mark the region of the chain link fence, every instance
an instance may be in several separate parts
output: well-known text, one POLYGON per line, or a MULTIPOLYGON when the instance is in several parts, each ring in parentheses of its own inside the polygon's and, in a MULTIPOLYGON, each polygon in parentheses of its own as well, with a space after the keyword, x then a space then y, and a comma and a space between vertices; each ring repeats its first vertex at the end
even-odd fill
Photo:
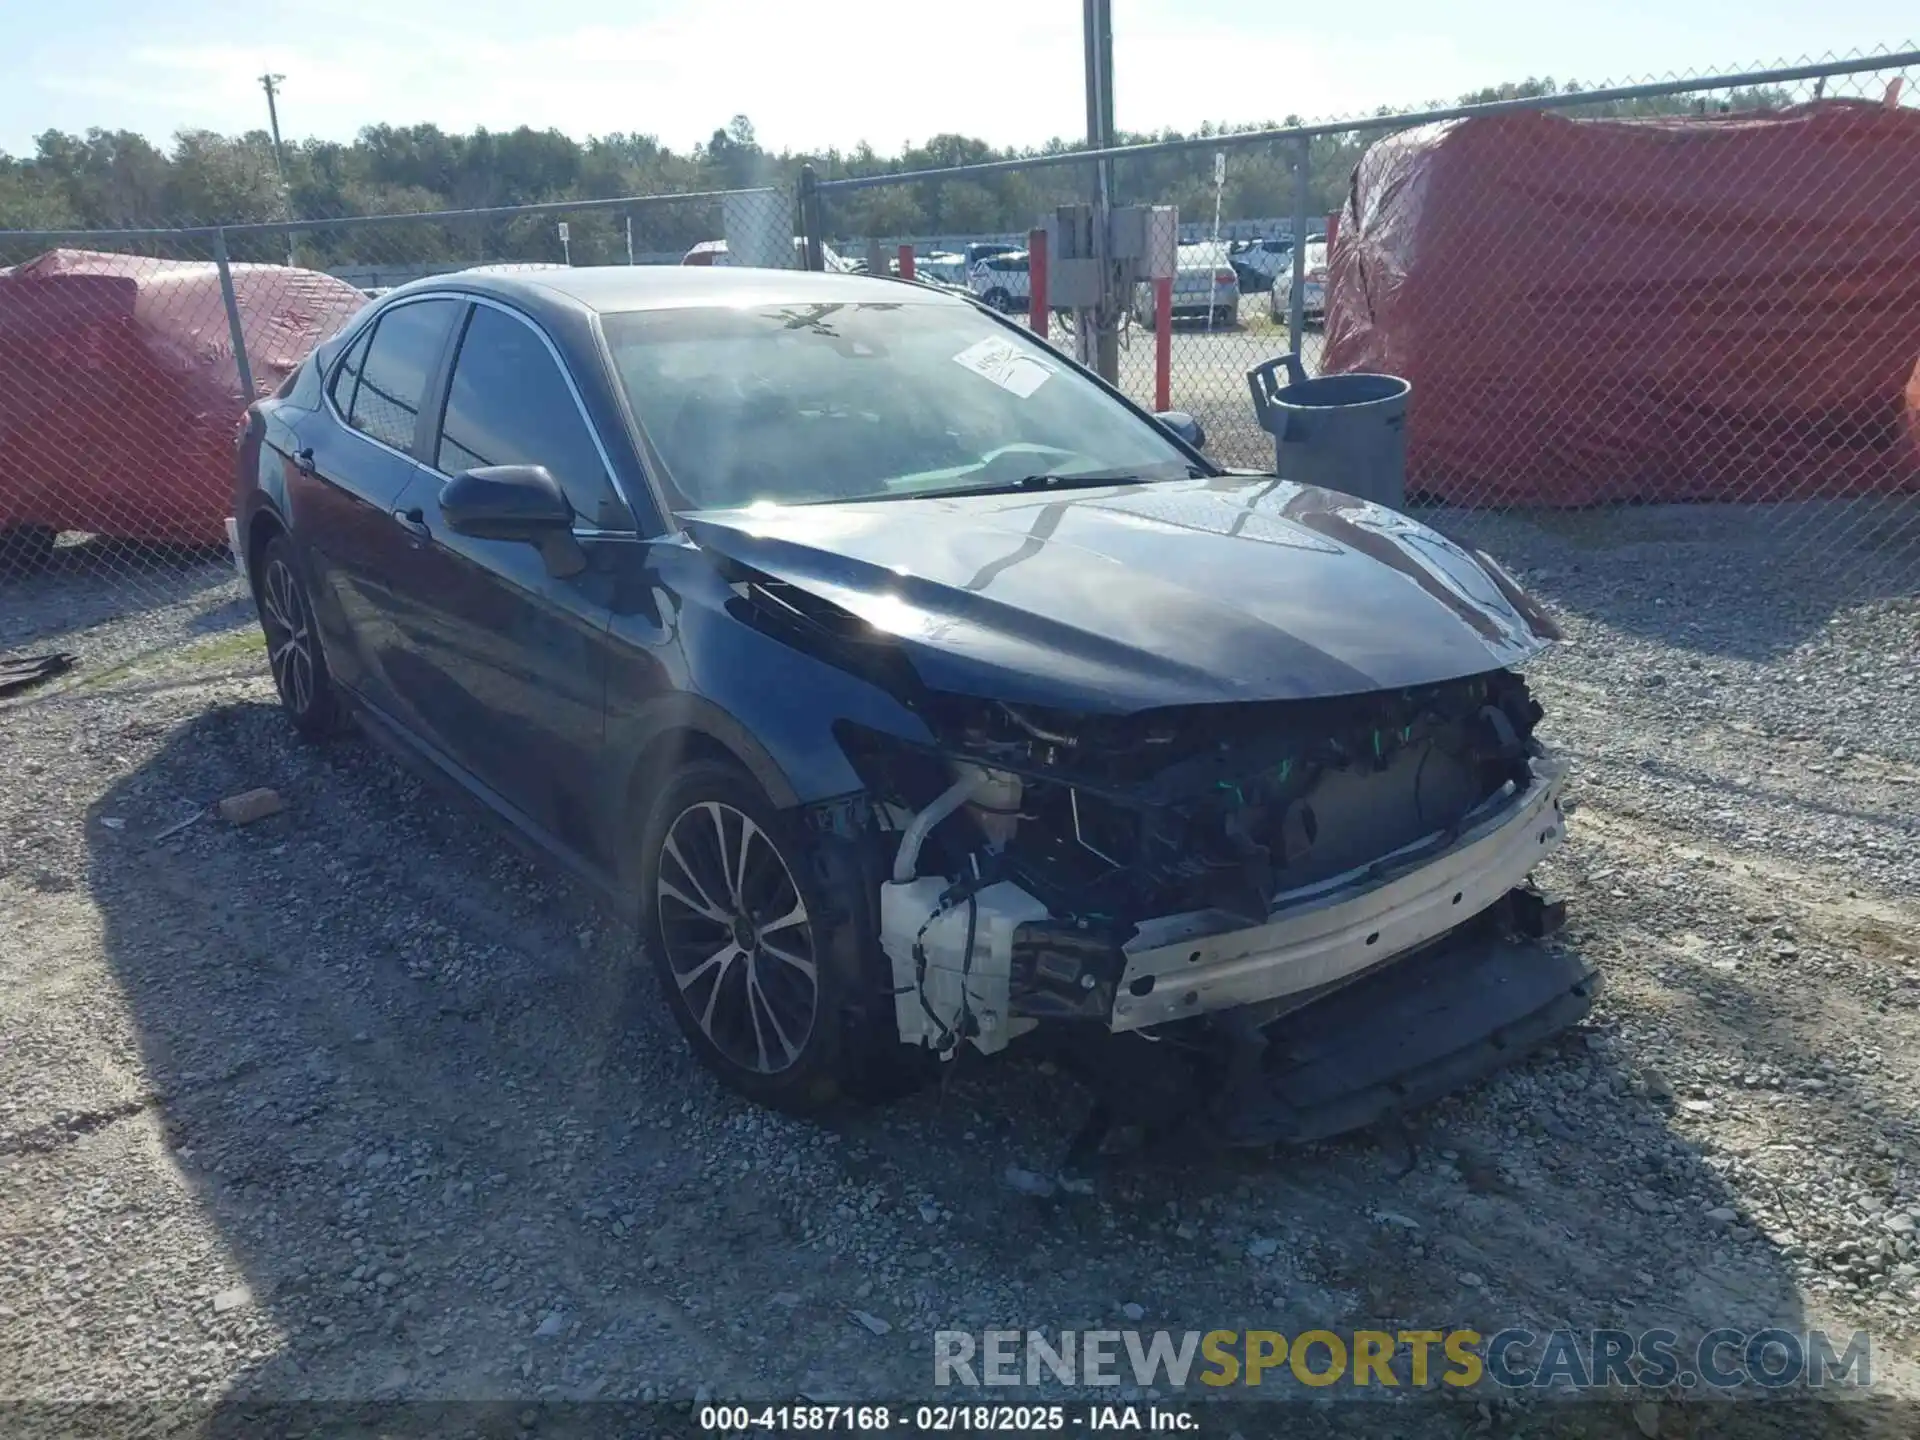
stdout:
POLYGON ((248 605, 227 554, 235 443, 246 405, 279 385, 311 351, 389 287, 481 266, 800 265, 790 192, 764 188, 448 212, 364 216, 227 226, 189 225, 101 231, 0 231, 0 648, 89 648, 80 636, 137 612, 138 624, 110 627, 116 664, 132 649, 163 650, 220 627, 248 605))
MULTIPOLYGON (((1471 108, 1351 118, 1125 148, 1108 155, 1115 203, 1177 206, 1181 238, 1171 324, 1162 336, 1147 285, 1124 297, 1115 381, 1140 403, 1194 414, 1221 462, 1266 468, 1274 449, 1255 421, 1246 372, 1285 353, 1310 373, 1379 368, 1410 378, 1409 492, 1423 519, 1498 546, 1516 523, 1610 533, 1766 534, 1766 559, 1825 585, 1910 595, 1920 584, 1920 461, 1907 398, 1920 352, 1920 114, 1909 86, 1920 55, 1891 53, 1713 77, 1478 97, 1471 108)), ((0 650, 71 633, 139 609, 157 646, 241 597, 223 552, 233 438, 243 410, 384 288, 479 265, 748 264, 894 268, 904 244, 920 277, 964 288, 1016 314, 1032 304, 1027 234, 1059 206, 1086 201, 1095 165, 1071 152, 902 174, 820 173, 797 198, 781 188, 611 198, 491 209, 78 232, 0 232, 0 650)), ((1078 347, 1069 316, 1050 316, 1047 332, 1064 350, 1078 347)))
MULTIPOLYGON (((1177 206, 1181 233, 1171 332, 1159 352, 1148 285, 1126 298, 1115 383, 1137 402, 1198 417, 1220 462, 1271 468, 1274 442, 1256 425, 1246 373, 1286 352, 1308 373, 1382 369, 1411 379, 1408 488, 1417 512, 1442 528, 1491 536, 1510 518, 1613 525, 1624 537, 1653 523, 1772 533, 1769 554, 1872 591, 1920 589, 1920 443, 1908 414, 1920 352, 1920 117, 1911 83, 1920 54, 1886 53, 1710 77, 1484 96, 1451 110, 1351 118, 1109 151, 1114 203, 1177 206)), ((964 287, 1012 313, 1027 314, 1033 279, 1023 230, 966 238, 941 221, 989 202, 1041 228, 1056 206, 1087 201, 1095 169, 1084 155, 1050 155, 890 176, 824 177, 816 183, 822 233, 847 254, 912 246, 917 273, 964 287)), ((1052 315, 1048 338, 1072 351, 1071 325, 1052 315)))

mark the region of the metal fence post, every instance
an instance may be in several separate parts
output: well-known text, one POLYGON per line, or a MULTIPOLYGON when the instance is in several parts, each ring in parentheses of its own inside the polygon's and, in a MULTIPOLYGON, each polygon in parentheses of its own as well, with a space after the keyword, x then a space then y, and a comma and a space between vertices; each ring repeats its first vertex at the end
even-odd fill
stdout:
POLYGON ((1291 261, 1292 277, 1289 300, 1289 353, 1298 362, 1302 353, 1304 321, 1305 252, 1310 182, 1310 139, 1302 135, 1295 142, 1291 261))
POLYGON ((804 269, 815 272, 824 271, 822 220, 817 173, 811 164, 804 164, 801 170, 798 188, 798 216, 803 244, 804 269))
POLYGON ((213 247, 237 370, 245 402, 250 405, 257 397, 245 343, 242 322, 232 275, 224 229, 216 229, 213 238, 213 247))

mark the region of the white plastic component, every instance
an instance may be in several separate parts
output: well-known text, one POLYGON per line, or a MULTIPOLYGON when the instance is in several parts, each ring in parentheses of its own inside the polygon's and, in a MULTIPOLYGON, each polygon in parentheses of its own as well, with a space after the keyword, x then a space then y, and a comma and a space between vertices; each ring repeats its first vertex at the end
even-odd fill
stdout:
POLYGON ((1049 918, 1047 908, 1018 886, 1002 880, 975 894, 974 943, 970 967, 965 952, 970 909, 965 901, 935 918, 942 895, 952 882, 934 876, 881 886, 881 942, 890 962, 896 994, 896 1019, 902 1043, 940 1049, 950 1057, 963 1030, 963 1015, 971 1015, 976 1033, 968 1037, 978 1050, 992 1054, 1038 1022, 1012 1019, 1008 1003, 1014 934, 1019 923, 1049 918), (926 957, 922 974, 913 954, 917 937, 926 957))
POLYGON ((950 787, 916 815, 906 828, 897 851, 892 874, 895 883, 904 883, 914 878, 920 850, 927 836, 935 826, 967 801, 976 787, 984 783, 986 772, 976 767, 966 767, 950 787))
POLYGON ((1015 773, 968 765, 956 765, 953 770, 956 780, 965 770, 974 772, 977 778, 971 789, 968 810, 993 849, 1000 850, 1015 837, 1019 821, 1018 812, 1024 789, 1022 778, 1015 773))

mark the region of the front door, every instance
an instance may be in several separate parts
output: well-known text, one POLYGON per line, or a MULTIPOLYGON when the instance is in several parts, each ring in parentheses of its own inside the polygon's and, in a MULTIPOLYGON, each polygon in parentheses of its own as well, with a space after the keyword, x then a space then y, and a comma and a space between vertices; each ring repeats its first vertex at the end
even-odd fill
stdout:
POLYGON ((638 555, 635 536, 601 532, 585 518, 576 527, 589 564, 578 574, 557 578, 531 544, 464 537, 449 528, 438 505, 438 488, 462 470, 505 464, 545 465, 581 518, 621 514, 603 454, 553 352, 529 319, 492 302, 475 302, 458 343, 441 424, 428 453, 431 462, 408 516, 429 538, 402 603, 409 633, 395 672, 405 702, 432 744, 515 811, 589 861, 597 863, 594 822, 606 773, 602 755, 611 604, 617 565, 638 555))

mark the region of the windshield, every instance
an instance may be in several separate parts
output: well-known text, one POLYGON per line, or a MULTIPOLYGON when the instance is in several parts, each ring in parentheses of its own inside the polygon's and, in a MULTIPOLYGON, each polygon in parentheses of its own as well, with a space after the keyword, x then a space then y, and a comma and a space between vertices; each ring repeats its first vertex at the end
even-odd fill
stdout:
POLYGON ((693 509, 896 498, 1014 486, 1038 477, 1184 478, 1193 463, 1158 427, 1124 407, 1053 352, 964 304, 901 303, 757 305, 648 311, 604 316, 604 329, 620 381, 674 488, 693 509))

